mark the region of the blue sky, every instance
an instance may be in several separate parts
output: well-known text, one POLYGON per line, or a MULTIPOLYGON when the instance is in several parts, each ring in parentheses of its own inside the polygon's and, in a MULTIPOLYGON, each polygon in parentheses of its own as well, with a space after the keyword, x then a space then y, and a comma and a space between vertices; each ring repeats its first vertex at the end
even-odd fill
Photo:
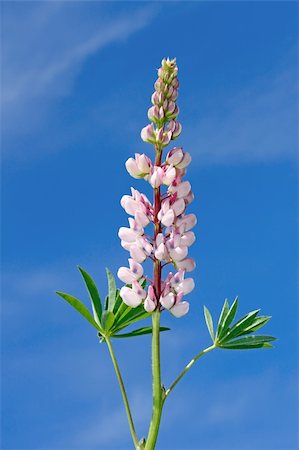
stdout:
MULTIPOLYGON (((92 329, 53 293, 61 289, 88 301, 75 265, 83 265, 96 279, 103 297, 106 289, 105 265, 115 273, 128 257, 118 242, 117 229, 128 222, 118 200, 133 186, 143 190, 143 182, 131 179, 124 169, 124 161, 135 152, 152 152, 139 138, 140 129, 147 123, 146 115, 159 63, 163 56, 177 57, 181 84, 179 102, 183 133, 178 141, 194 158, 188 173, 196 198, 190 209, 198 215, 197 240, 191 252, 198 264, 194 274, 196 288, 190 296, 191 314, 179 320, 165 315, 162 320, 173 329, 162 336, 163 380, 168 385, 191 357, 210 342, 202 316, 203 303, 216 315, 225 297, 240 296, 240 314, 259 307, 273 318, 265 331, 279 337, 274 350, 243 352, 213 351, 193 368, 166 405, 157 450, 297 450, 298 391, 297 248, 297 92, 297 3, 291 2, 19 2, 2 2, 2 77, 3 209, 2 408, 2 448, 6 450, 128 449, 132 446, 115 378, 105 347, 99 345, 92 329)), ((115 343, 140 434, 145 435, 150 414, 150 341, 149 337, 115 343)))

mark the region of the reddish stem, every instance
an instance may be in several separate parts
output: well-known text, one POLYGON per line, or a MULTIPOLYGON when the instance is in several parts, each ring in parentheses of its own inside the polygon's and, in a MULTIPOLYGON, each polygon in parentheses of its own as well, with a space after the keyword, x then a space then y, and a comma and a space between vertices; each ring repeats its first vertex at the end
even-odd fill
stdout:
MULTIPOLYGON (((158 214, 161 208, 161 197, 160 186, 154 189, 154 243, 157 236, 162 230, 161 224, 158 218, 158 214)), ((161 294, 161 262, 154 256, 154 273, 153 286, 155 293, 157 299, 159 299, 161 294)), ((155 147, 156 152, 155 165, 157 166, 161 166, 162 149, 159 146, 155 147)))

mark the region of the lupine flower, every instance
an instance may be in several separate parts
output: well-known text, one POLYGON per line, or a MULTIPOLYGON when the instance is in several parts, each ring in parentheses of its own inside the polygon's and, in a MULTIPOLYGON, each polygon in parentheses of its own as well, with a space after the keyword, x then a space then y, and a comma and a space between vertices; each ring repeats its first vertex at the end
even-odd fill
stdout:
POLYGON ((147 177, 151 170, 151 165, 152 167, 151 160, 144 154, 141 155, 137 153, 135 155, 135 159, 133 158, 129 158, 126 162, 126 168, 130 175, 135 178, 145 178, 147 177))
POLYGON ((177 77, 178 70, 176 60, 164 59, 158 73, 158 78, 155 84, 155 91, 151 96, 152 105, 148 111, 148 117, 151 122, 142 129, 141 134, 142 140, 154 145, 157 158, 153 162, 147 155, 136 153, 134 158, 129 158, 126 163, 126 167, 130 175, 134 178, 142 178, 150 183, 155 192, 153 205, 145 195, 131 187, 132 196, 126 195, 122 197, 121 204, 127 213, 134 217, 129 218, 129 228, 121 227, 118 234, 121 240, 121 245, 130 253, 129 268, 121 267, 118 271, 118 277, 125 283, 132 286, 125 286, 120 290, 120 294, 126 304, 135 307, 143 303, 146 311, 151 312, 156 309, 163 310, 169 310, 175 317, 181 317, 189 311, 189 303, 183 300, 184 296, 190 293, 194 287, 194 282, 192 278, 185 278, 185 273, 195 269, 195 261, 188 256, 189 248, 195 240, 195 236, 191 229, 196 223, 195 214, 185 214, 186 207, 193 201, 193 195, 189 181, 183 180, 187 167, 191 161, 191 155, 180 147, 174 147, 167 154, 164 162, 161 157, 163 150, 171 141, 180 135, 183 126, 176 120, 180 110, 176 104, 179 84, 177 77), (158 264, 171 264, 178 270, 174 275, 170 272, 165 279, 158 280, 156 274, 148 287, 147 294, 141 286, 140 282, 143 277, 143 269, 141 265, 148 257, 158 264), (145 229, 151 222, 154 226, 154 236, 147 236, 145 229))

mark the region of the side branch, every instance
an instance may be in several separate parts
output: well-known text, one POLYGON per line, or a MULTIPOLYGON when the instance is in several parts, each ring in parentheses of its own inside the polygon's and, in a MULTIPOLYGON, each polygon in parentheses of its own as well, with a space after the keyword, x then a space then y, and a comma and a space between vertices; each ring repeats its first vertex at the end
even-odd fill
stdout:
POLYGON ((199 353, 190 361, 179 375, 171 385, 166 391, 164 395, 163 402, 164 402, 170 393, 178 383, 181 379, 190 369, 193 365, 200 357, 217 347, 213 344, 213 345, 205 349, 199 353))
POLYGON ((115 371, 119 384, 122 395, 125 408, 129 424, 131 434, 136 450, 140 449, 139 445, 138 438, 136 434, 135 428, 131 412, 128 399, 125 388, 118 364, 112 347, 111 341, 108 336, 107 338, 106 336, 106 341, 110 354, 115 371))

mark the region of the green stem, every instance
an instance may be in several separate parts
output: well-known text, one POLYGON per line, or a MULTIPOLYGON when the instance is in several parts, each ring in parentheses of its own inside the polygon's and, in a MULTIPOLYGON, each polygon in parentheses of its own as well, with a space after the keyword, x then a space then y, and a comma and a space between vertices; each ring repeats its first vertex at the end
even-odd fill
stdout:
POLYGON ((129 404, 128 399, 125 388, 118 364, 114 353, 111 341, 109 337, 106 337, 106 341, 110 354, 113 364, 115 371, 119 384, 122 395, 125 408, 133 441, 136 449, 137 450, 139 449, 138 437, 137 437, 133 420, 129 404))
POLYGON ((163 400, 163 404, 167 397, 181 379, 190 369, 193 365, 200 357, 209 352, 215 348, 216 348, 215 344, 213 344, 213 345, 205 349, 199 353, 190 361, 179 375, 171 385, 166 391, 163 400))
POLYGON ((152 366, 153 388, 153 397, 152 418, 147 439, 146 441, 145 450, 154 450, 156 443, 159 430, 163 404, 162 395, 161 379, 160 362, 160 312, 157 310, 152 313, 152 324, 153 328, 152 333, 152 366))

